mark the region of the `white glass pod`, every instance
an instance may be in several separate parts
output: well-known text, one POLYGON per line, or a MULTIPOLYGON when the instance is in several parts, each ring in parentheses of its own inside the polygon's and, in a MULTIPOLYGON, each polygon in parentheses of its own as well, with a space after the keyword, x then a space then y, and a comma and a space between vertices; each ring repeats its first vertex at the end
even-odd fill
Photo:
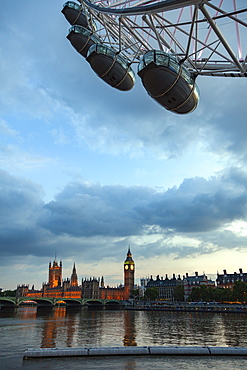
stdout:
POLYGON ((93 34, 93 32, 82 26, 76 25, 70 28, 68 33, 67 38, 71 43, 72 45, 77 51, 79 53, 84 57, 86 58, 89 48, 96 43, 101 43, 100 38, 93 34))
POLYGON ((135 76, 133 71, 130 66, 127 60, 121 56, 109 47, 101 44, 95 44, 90 47, 87 56, 87 60, 90 64, 95 73, 107 83, 111 86, 115 88, 123 91, 127 91, 133 88, 135 81, 135 76))
POLYGON ((199 91, 197 85, 196 85, 194 76, 183 66, 179 62, 176 57, 162 51, 151 50, 144 55, 138 66, 138 74, 141 78, 144 86, 150 96, 168 110, 172 111, 179 114, 184 114, 192 112, 197 107, 199 100, 199 91))
POLYGON ((96 25, 94 21, 92 21, 90 17, 85 14, 82 10, 81 6, 76 3, 71 1, 67 1, 63 6, 62 12, 67 20, 71 25, 79 25, 85 27, 94 31, 96 31, 96 25))

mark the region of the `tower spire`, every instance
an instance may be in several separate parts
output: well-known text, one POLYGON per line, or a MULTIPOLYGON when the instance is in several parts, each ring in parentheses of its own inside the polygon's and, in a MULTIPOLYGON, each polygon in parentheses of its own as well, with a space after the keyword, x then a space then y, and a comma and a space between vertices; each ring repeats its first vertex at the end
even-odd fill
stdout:
POLYGON ((131 290, 135 289, 134 288, 134 280, 135 264, 132 258, 132 255, 130 250, 130 246, 129 246, 126 259, 124 263, 124 285, 125 295, 125 299, 129 299, 131 295, 131 290))
POLYGON ((76 271, 75 262, 74 263, 74 264, 71 277, 71 286, 78 286, 78 279, 76 271))

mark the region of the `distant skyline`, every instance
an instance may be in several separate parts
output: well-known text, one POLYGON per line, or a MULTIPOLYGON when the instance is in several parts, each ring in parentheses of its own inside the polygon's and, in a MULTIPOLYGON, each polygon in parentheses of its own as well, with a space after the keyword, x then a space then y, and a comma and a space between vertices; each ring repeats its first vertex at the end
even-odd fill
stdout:
MULTIPOLYGON (((135 283, 137 286, 141 286, 141 279, 143 278, 148 279, 152 279, 151 278, 155 280, 159 277, 161 280, 166 278, 171 279, 175 276, 176 279, 181 278, 182 280, 187 276, 206 275, 210 279, 216 281, 218 274, 223 276, 225 271, 229 274, 235 274, 243 273, 242 268, 232 271, 228 271, 225 269, 221 271, 217 271, 217 273, 207 275, 204 270, 199 274, 197 270, 188 275, 188 272, 183 273, 171 274, 166 273, 161 275, 157 272, 158 273, 152 275, 148 274, 141 276, 137 279, 135 279, 135 283)), ((83 280, 91 278, 95 278, 101 281, 102 277, 106 286, 110 286, 105 280, 105 276, 98 274, 99 275, 94 275, 80 276, 80 273, 77 268, 76 261, 71 266, 70 273, 68 276, 64 276, 63 269, 64 271, 63 261, 58 259, 56 257, 47 264, 47 280, 40 283, 40 286, 34 286, 34 289, 38 290, 42 289, 43 283, 49 283, 49 272, 50 264, 53 265, 56 261, 59 265, 59 267, 62 262, 62 281, 69 279, 71 279, 71 275, 75 268, 78 279, 78 285, 81 285, 83 280)), ((114 287, 123 286, 124 284, 124 260, 121 267, 123 274, 123 280, 118 283, 119 284, 114 284, 114 287)), ((34 284, 27 284, 24 283, 16 285, 28 285, 30 290, 34 284)), ((65 271, 68 271, 67 267, 65 271)), ((135 273, 136 276, 136 270, 135 273)))
MULTIPOLYGON (((1 64, 0 73, 0 263, 0 288, 15 289, 17 284, 34 284, 37 289, 48 279, 46 266, 56 257, 63 262, 63 277, 69 277, 75 261, 79 278, 104 275, 106 285, 115 286, 123 282, 123 262, 129 245, 136 265, 136 279, 150 275, 192 274, 196 271, 211 276, 226 269, 229 273, 242 269, 247 272, 247 128, 246 79, 199 77, 197 81, 201 95, 199 106, 192 114, 181 116, 170 113, 149 98, 138 79, 134 88, 126 94, 113 89, 97 77, 88 64, 72 47, 66 38, 69 25, 61 12, 64 1, 7 0, 1 4, 0 41, 1 64)), ((239 0, 238 7, 246 7, 245 0, 239 0)))

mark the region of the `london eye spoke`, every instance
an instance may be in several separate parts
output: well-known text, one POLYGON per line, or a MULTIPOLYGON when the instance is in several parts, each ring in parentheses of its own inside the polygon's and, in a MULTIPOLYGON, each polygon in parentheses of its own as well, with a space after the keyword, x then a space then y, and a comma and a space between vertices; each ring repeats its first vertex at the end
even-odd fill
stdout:
POLYGON ((247 50, 243 50, 241 42, 247 40, 247 7, 240 7, 245 1, 233 1, 186 0, 138 1, 114 1, 104 0, 93 2, 86 0, 80 0, 82 7, 94 18, 98 21, 104 30, 108 36, 107 41, 132 58, 133 62, 138 61, 144 52, 152 49, 165 51, 174 54, 192 71, 198 75, 235 76, 243 77, 246 73, 246 56, 247 50))

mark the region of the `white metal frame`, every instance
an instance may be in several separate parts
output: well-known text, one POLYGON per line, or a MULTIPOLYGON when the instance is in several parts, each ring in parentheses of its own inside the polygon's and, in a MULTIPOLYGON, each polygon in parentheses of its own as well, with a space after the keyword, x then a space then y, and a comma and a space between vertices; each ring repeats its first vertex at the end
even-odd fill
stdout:
POLYGON ((97 34, 104 44, 108 44, 132 63, 138 63, 142 55, 149 50, 155 49, 175 54, 179 60, 195 75, 202 75, 236 77, 247 77, 247 60, 246 56, 247 48, 247 7, 246 0, 121 0, 78 0, 83 10, 88 17, 95 21, 97 25, 97 34), (241 41, 245 43, 245 50, 243 55, 241 41))

